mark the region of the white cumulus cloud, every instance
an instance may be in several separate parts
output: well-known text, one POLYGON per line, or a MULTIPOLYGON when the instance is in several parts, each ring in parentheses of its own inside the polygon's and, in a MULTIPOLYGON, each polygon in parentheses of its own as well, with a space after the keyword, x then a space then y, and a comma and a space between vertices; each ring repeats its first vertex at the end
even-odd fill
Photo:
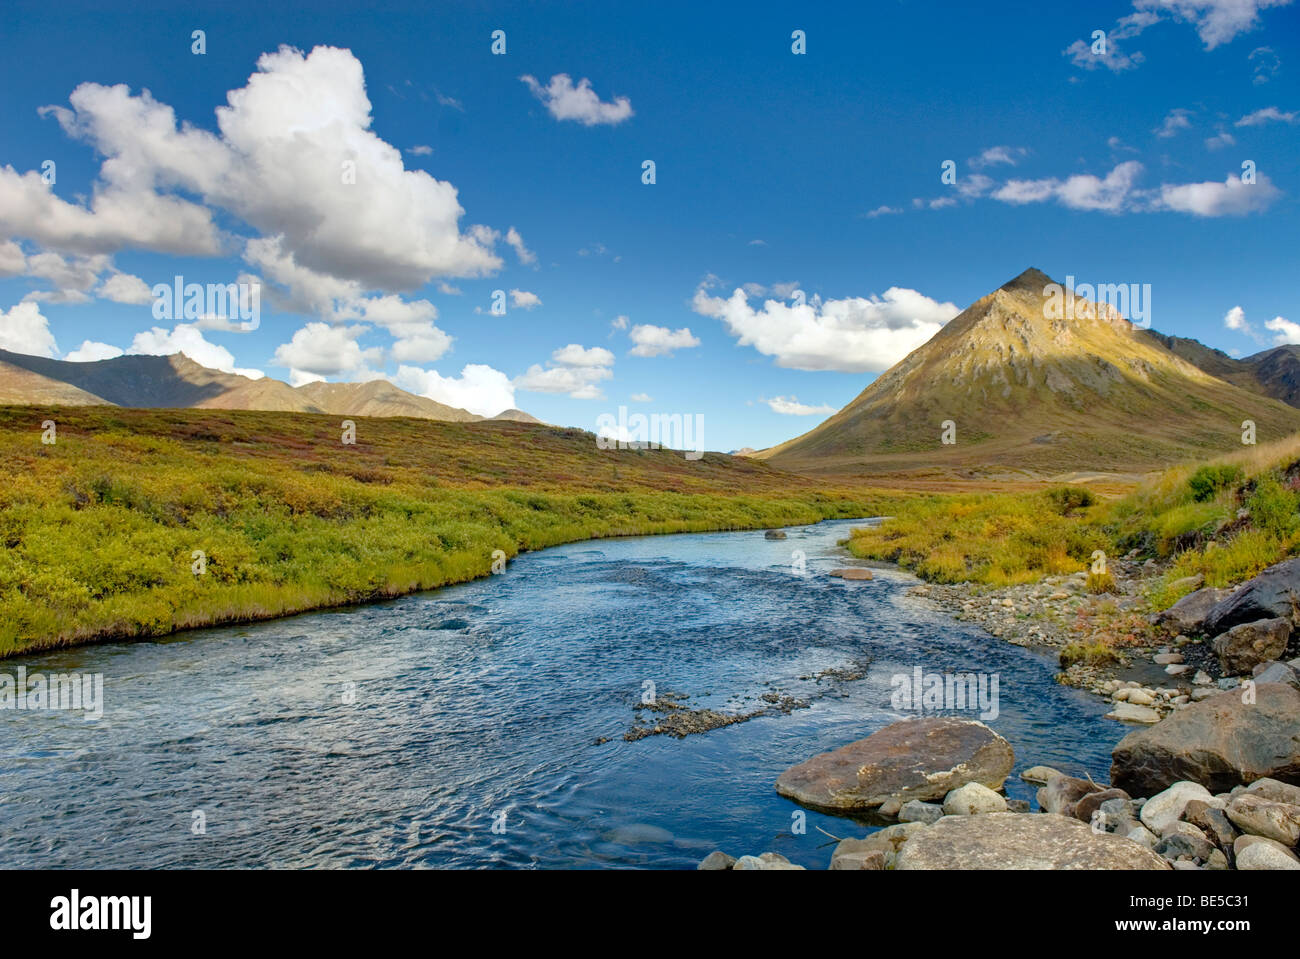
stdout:
POLYGON ((1138 188, 1137 181, 1144 169, 1138 161, 1127 161, 1117 165, 1104 178, 1089 174, 1078 174, 1065 179, 1011 180, 991 194, 994 199, 1011 204, 1021 205, 1052 200, 1072 209, 1115 213, 1157 212, 1161 211, 1185 213, 1205 217, 1238 216, 1265 210, 1282 194, 1264 174, 1257 174, 1255 183, 1247 183, 1230 173, 1223 182, 1212 181, 1178 184, 1163 184, 1154 188, 1138 188))
POLYGON ((55 339, 49 328, 47 319, 41 312, 38 303, 27 301, 16 304, 7 311, 0 311, 0 349, 23 354, 53 358, 57 356, 58 350, 55 339))
POLYGON ((608 102, 602 102, 593 88, 589 79, 583 77, 575 87, 569 75, 561 73, 552 76, 548 84, 543 87, 533 76, 527 75, 519 77, 557 120, 572 120, 587 126, 602 125, 614 125, 622 122, 634 115, 630 101, 626 96, 619 96, 608 102))
POLYGON ((535 392, 565 394, 574 399, 603 399, 604 395, 598 384, 613 377, 612 367, 615 359, 612 351, 599 347, 585 348, 578 344, 570 344, 553 351, 548 367, 535 363, 523 374, 515 378, 512 385, 518 389, 535 392))
POLYGON ((692 334, 689 328, 682 328, 675 331, 665 327, 642 324, 638 324, 630 330, 629 337, 635 345, 629 354, 641 357, 653 357, 671 355, 674 350, 694 347, 700 345, 700 340, 692 334))
POLYGON ((85 340, 80 347, 64 356, 64 360, 72 362, 91 362, 115 358, 124 354, 123 350, 113 345, 95 341, 85 340))
POLYGON ((736 289, 729 298, 712 297, 702 285, 694 295, 693 308, 700 314, 721 320, 741 345, 752 346, 762 354, 774 357, 779 366, 796 369, 853 372, 882 372, 929 339, 960 311, 953 303, 938 302, 914 290, 891 287, 882 296, 858 297, 822 301, 816 297, 803 304, 765 300, 759 310, 750 304, 744 289, 736 289))
POLYGON ((518 289, 510 289, 510 293, 512 304, 514 307, 526 310, 530 310, 542 305, 542 301, 538 295, 532 292, 518 289))
POLYGON ((520 233, 515 227, 511 226, 506 233, 505 241, 515 252, 520 262, 526 265, 535 264, 537 260, 535 253, 528 249, 520 233))
POLYGON ((393 381, 397 386, 440 403, 465 410, 483 416, 492 416, 516 407, 514 388, 506 374, 487 365, 479 364, 467 364, 458 377, 446 377, 435 371, 406 365, 400 366, 393 381))
POLYGON ((1280 315, 1271 320, 1265 322, 1265 327, 1275 333, 1274 341, 1275 345, 1300 344, 1300 324, 1288 320, 1280 315))
POLYGON ((1153 131, 1158 138, 1170 138, 1176 135, 1180 130, 1191 128, 1190 118, 1192 114, 1190 110, 1179 108, 1175 108, 1164 119, 1161 125, 1153 131))
POLYGON ((1288 5, 1292 0, 1134 0, 1135 9, 1163 19, 1166 14, 1179 21, 1193 24, 1207 51, 1235 39, 1240 34, 1251 31, 1259 26, 1259 12, 1265 9, 1288 5))
MULTIPOLYGON (((460 232, 461 209, 455 187, 420 170, 405 170, 401 152, 371 131, 372 118, 362 65, 349 50, 320 46, 307 53, 286 46, 261 56, 246 85, 227 93, 227 105, 216 109, 218 134, 177 122, 174 110, 145 92, 134 96, 125 85, 80 84, 70 96, 71 108, 49 108, 67 132, 91 144, 106 158, 99 174, 106 188, 96 192, 95 216, 103 196, 128 197, 131 221, 170 223, 182 235, 211 234, 210 211, 157 191, 171 188, 201 197, 207 206, 229 211, 268 237, 275 237, 295 262, 307 269, 375 289, 412 290, 440 275, 477 276, 498 269, 502 262, 475 231, 460 232)), ((60 217, 57 227, 43 227, 46 237, 32 237, 50 247, 77 237, 87 214, 62 210, 29 184, 23 188, 29 204, 22 210, 44 222, 60 217)), ((156 239, 120 237, 108 246, 168 246, 156 239)), ((6 223, 6 175, 0 170, 0 226, 6 223)), ((214 242, 193 242, 186 252, 215 253, 214 242)), ((185 244, 169 241, 175 253, 185 244)))
POLYGON ((375 347, 364 350, 357 341, 370 328, 361 324, 346 326, 333 325, 322 322, 310 322, 295 332, 290 341, 277 347, 274 356, 275 365, 291 369, 290 381, 294 386, 332 376, 341 376, 351 379, 370 378, 371 368, 383 363, 383 350, 375 347))
POLYGON ((1178 185, 1161 185, 1156 207, 1203 217, 1240 216, 1265 210, 1281 193, 1264 174, 1258 174, 1255 183, 1248 184, 1236 176, 1228 175, 1223 182, 1211 181, 1178 185))
POLYGON ((115 272, 102 281, 96 292, 99 297, 123 304, 142 305, 151 303, 153 299, 151 288, 139 277, 129 274, 115 272))

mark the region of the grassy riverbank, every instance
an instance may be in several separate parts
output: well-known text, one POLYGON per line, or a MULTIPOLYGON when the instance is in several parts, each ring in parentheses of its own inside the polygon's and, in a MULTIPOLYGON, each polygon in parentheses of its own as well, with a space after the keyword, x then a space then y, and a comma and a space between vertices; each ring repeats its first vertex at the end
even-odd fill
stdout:
POLYGON ((0 407, 0 656, 109 638, 161 635, 185 628, 258 619, 382 598, 488 575, 497 549, 507 556, 581 539, 677 532, 761 528, 875 514, 899 501, 901 496, 862 489, 834 489, 748 459, 709 454, 694 463, 672 451, 598 450, 588 432, 510 423, 457 424, 407 419, 356 419, 356 444, 343 445, 340 417, 272 412, 0 407), (40 442, 45 419, 56 422, 56 443, 40 442), (195 574, 195 550, 203 553, 203 573, 195 574))
POLYGON ((1192 587, 1185 580, 1200 575, 1206 585, 1223 586, 1245 579, 1300 550, 1300 436, 1200 464, 1173 468, 1145 482, 1130 493, 1103 499, 1079 486, 1012 493, 917 497, 899 504, 891 519, 878 528, 855 530, 848 547, 856 556, 896 562, 930 581, 946 583, 969 581, 996 587, 1036 581, 1044 576, 1086 570, 1096 549, 1114 558, 1138 549, 1140 556, 1169 562, 1164 573, 1147 587, 1154 608, 1166 608, 1192 587))

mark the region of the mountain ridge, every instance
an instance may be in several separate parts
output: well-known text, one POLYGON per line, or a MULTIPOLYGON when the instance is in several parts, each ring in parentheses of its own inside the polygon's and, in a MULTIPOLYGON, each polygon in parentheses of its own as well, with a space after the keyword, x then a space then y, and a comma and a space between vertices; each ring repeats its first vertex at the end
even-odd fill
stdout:
POLYGON ((1162 334, 1152 330, 1143 332, 1203 370, 1242 387, 1282 401, 1292 406, 1300 407, 1300 344, 1285 344, 1266 349, 1242 358, 1232 357, 1222 351, 1205 346, 1197 340, 1162 334))
POLYGON ((356 383, 313 382, 296 387, 270 377, 255 379, 204 367, 182 352, 163 356, 129 355, 81 363, 0 350, 0 405, 107 405, 135 408, 243 409, 276 412, 302 412, 381 417, 404 416, 453 422, 472 422, 501 419, 538 423, 542 422, 518 409, 506 409, 489 418, 405 391, 383 378, 356 383))

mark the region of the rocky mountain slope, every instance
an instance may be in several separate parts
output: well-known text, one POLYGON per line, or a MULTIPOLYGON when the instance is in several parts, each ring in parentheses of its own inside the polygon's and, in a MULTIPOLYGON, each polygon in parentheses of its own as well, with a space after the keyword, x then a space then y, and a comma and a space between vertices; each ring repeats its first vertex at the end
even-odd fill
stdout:
POLYGON ((878 378, 843 409, 804 435, 755 455, 785 469, 840 475, 877 475, 895 472, 944 474, 971 478, 1139 473, 1174 462, 1240 448, 1243 420, 1255 421, 1260 443, 1300 430, 1300 410, 1206 371, 1199 365, 1232 360, 1205 348, 1191 360, 1193 340, 1166 346, 1158 336, 1134 328, 1127 320, 1081 300, 1065 315, 1057 317, 1043 291, 1052 278, 1032 268, 967 308, 932 338, 878 378))

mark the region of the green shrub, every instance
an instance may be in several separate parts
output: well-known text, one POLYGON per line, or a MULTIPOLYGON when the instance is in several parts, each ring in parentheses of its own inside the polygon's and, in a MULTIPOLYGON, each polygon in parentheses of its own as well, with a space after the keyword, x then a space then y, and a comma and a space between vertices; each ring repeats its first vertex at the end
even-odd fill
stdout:
POLYGON ((1283 486, 1274 473, 1270 471, 1259 476, 1256 480, 1254 489, 1247 499, 1246 504, 1252 523, 1256 529, 1270 533, 1280 538, 1285 536, 1297 525, 1297 494, 1283 486))
POLYGON ((1082 486, 1073 485, 1062 487, 1048 491, 1047 495, 1050 501, 1057 507, 1057 511, 1062 515, 1068 515, 1074 510, 1091 506, 1096 503, 1096 498, 1092 491, 1082 486))
POLYGON ((1212 464, 1199 467, 1188 480, 1188 485, 1196 502, 1204 502, 1213 498, 1222 490, 1234 484, 1241 478, 1242 472, 1241 467, 1231 464, 1212 464))

